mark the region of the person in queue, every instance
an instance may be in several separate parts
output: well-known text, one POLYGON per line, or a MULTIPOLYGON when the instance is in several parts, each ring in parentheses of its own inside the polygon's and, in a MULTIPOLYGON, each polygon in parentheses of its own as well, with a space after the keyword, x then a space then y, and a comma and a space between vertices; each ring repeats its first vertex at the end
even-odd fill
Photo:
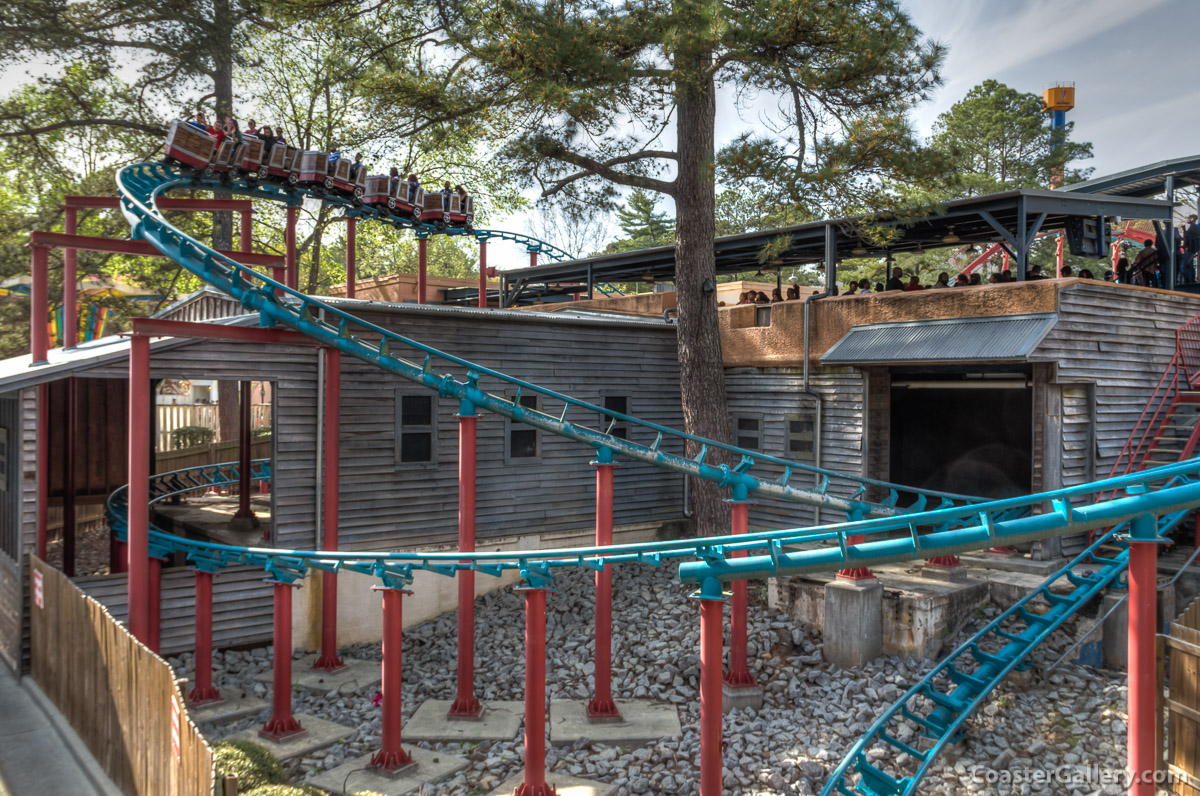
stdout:
POLYGON ((950 287, 948 271, 939 273, 935 283, 930 287, 931 289, 948 288, 950 287))
POLYGON ((897 266, 892 269, 891 275, 886 284, 886 291, 903 291, 905 287, 903 280, 903 269, 897 266))

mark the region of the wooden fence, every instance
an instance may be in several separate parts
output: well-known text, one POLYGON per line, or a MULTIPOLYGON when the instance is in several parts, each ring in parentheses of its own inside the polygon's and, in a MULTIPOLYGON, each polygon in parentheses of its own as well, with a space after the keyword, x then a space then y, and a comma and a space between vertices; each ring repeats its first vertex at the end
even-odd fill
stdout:
MULTIPOLYGON (((201 426, 217 432, 219 424, 218 404, 168 404, 157 406, 157 451, 172 451, 171 432, 179 428, 190 426, 201 426)), ((251 429, 271 428, 271 404, 256 404, 251 407, 251 429)))
POLYGON ((124 793, 139 796, 210 796, 214 795, 213 753, 187 714, 183 680, 176 681, 172 668, 129 634, 102 605, 79 590, 64 575, 31 555, 31 674, 45 695, 58 707, 101 766, 124 793))
MULTIPOLYGON (((161 473, 204 465, 213 465, 225 462, 237 461, 239 456, 239 443, 235 440, 156 454, 155 459, 155 473, 161 473)), ((271 457, 271 437, 267 436, 254 440, 251 445, 251 459, 267 459, 271 457)))
POLYGON ((1166 764, 1169 782, 1169 792, 1177 796, 1200 796, 1200 598, 1191 604, 1170 626, 1169 635, 1159 636, 1159 693, 1166 715, 1166 764), (1169 674, 1169 694, 1163 696, 1162 681, 1164 667, 1169 674))

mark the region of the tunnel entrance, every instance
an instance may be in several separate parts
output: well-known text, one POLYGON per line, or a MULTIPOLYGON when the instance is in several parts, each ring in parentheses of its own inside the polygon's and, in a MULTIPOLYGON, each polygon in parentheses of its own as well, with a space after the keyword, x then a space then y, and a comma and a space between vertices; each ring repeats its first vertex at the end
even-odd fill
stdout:
POLYGON ((996 498, 1026 495, 1032 490, 1032 372, 1027 366, 1008 369, 988 370, 892 368, 891 375, 890 426, 890 471, 893 481, 925 489, 996 498))

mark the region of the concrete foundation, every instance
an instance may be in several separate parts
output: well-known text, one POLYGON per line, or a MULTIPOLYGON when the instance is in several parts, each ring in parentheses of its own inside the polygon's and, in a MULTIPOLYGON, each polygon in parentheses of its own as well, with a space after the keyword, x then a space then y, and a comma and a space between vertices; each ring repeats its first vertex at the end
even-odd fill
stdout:
POLYGON ((373 758, 370 754, 348 761, 337 767, 314 777, 310 784, 334 794, 349 794, 361 792, 377 793, 386 796, 398 796, 420 790, 468 767, 470 762, 464 758, 414 747, 405 746, 405 750, 412 756, 415 765, 403 769, 394 777, 367 768, 373 758))
MULTIPOLYGON (((955 583, 923 577, 918 566, 889 565, 872 569, 882 587, 882 611, 881 634, 883 654, 930 659, 940 658, 948 631, 961 625, 989 600, 989 584, 969 568, 966 582, 955 583)), ((825 627, 826 587, 834 578, 822 575, 799 575, 770 579, 768 598, 770 606, 820 630, 825 627)), ((836 626, 844 631, 826 636, 826 644, 847 641, 850 635, 845 624, 836 626)))
MULTIPOLYGON (((608 784, 552 773, 547 773, 546 782, 551 785, 559 796, 609 796, 616 793, 616 787, 608 784)), ((488 794, 488 796, 514 796, 517 789, 524 781, 523 773, 510 779, 488 794)))
POLYGON ((262 745, 280 760, 306 756, 313 752, 351 738, 357 733, 356 729, 348 727, 307 714, 296 714, 295 717, 305 732, 276 741, 259 736, 259 728, 255 727, 232 735, 231 739, 248 741, 262 745))
POLYGON ((762 707, 764 696, 764 689, 762 685, 733 687, 723 682, 722 687, 722 698, 723 712, 728 713, 735 709, 743 709, 747 708, 757 710, 762 707))
POLYGON ((615 700, 622 717, 620 721, 589 721, 586 702, 552 700, 549 714, 549 731, 551 744, 568 746, 579 740, 583 740, 620 746, 636 746, 654 742, 664 738, 676 738, 681 736, 681 726, 676 707, 672 704, 639 700, 615 700))
POLYGON ((880 655, 883 649, 883 589, 879 579, 855 581, 836 579, 826 584, 824 590, 824 613, 825 627, 829 628, 824 640, 824 656, 826 661, 845 668, 862 666, 880 655))
MULTIPOLYGON (((292 662, 292 679, 294 687, 322 696, 332 691, 336 691, 343 695, 351 694, 363 688, 378 688, 381 683, 381 666, 379 662, 346 658, 344 666, 332 672, 312 669, 318 655, 312 654, 292 662)), ((273 675, 270 670, 255 677, 257 681, 269 684, 273 683, 273 675)))
POLYGON ((469 719, 449 718, 447 714, 452 704, 452 700, 425 700, 402 728, 403 740, 434 742, 477 742, 487 740, 511 740, 516 737, 524 717, 524 704, 518 701, 493 701, 483 703, 484 709, 479 718, 469 719))
MULTIPOLYGON (((1103 654, 1103 664, 1105 668, 1121 671, 1126 671, 1128 662, 1128 600, 1126 600, 1105 619, 1101 630, 1103 654)), ((1177 616, 1174 586, 1165 586, 1165 580, 1160 575, 1160 583, 1157 595, 1157 613, 1158 627, 1160 631, 1177 616)), ((1128 593, 1124 590, 1111 590, 1105 593, 1100 611, 1101 617, 1128 593)))
POLYGON ((271 704, 266 700, 255 697, 240 689, 232 688, 221 689, 223 700, 219 702, 206 703, 196 706, 189 704, 187 713, 197 723, 227 723, 262 712, 270 708, 271 704))

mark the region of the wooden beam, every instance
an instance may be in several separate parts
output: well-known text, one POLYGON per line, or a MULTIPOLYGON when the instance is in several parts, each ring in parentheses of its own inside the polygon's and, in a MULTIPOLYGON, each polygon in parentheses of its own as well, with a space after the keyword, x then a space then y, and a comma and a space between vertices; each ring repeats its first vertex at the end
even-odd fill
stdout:
POLYGON ((284 329, 225 325, 167 320, 150 318, 134 318, 132 325, 132 333, 136 336, 195 338, 227 341, 316 347, 320 345, 317 341, 299 332, 284 329))

